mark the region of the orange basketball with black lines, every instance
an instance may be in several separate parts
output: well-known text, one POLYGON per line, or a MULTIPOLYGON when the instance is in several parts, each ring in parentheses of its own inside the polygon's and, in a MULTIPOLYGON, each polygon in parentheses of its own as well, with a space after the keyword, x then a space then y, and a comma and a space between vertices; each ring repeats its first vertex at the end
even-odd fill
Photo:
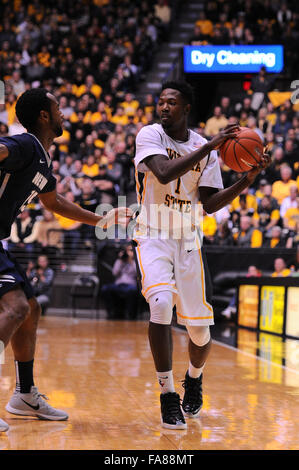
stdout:
POLYGON ((223 161, 228 167, 237 172, 245 172, 249 171, 254 167, 258 165, 263 155, 263 148, 264 148, 262 140, 256 132, 248 128, 241 127, 240 131, 237 133, 236 137, 227 140, 219 149, 220 155, 223 161))

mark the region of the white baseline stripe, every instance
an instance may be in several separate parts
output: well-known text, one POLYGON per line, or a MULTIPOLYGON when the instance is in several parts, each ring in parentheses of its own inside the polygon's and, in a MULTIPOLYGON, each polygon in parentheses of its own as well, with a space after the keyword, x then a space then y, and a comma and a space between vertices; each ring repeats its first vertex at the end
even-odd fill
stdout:
MULTIPOLYGON (((212 342, 220 346, 239 352, 249 357, 258 359, 260 361, 268 363, 270 365, 274 365, 274 366, 283 368, 283 369, 294 373, 298 375, 299 375, 299 370, 290 368, 281 364, 278 364, 273 362, 269 360, 250 353, 244 351, 240 349, 226 344, 213 339, 212 338, 212 342)), ((184 330, 175 327, 175 330, 187 334, 184 330)))
POLYGON ((283 365, 275 363, 269 360, 253 354, 243 351, 242 350, 218 341, 216 340, 212 340, 212 342, 218 345, 241 353, 249 357, 255 358, 261 361, 277 367, 280 367, 288 371, 295 373, 299 375, 299 370, 293 369, 283 365))

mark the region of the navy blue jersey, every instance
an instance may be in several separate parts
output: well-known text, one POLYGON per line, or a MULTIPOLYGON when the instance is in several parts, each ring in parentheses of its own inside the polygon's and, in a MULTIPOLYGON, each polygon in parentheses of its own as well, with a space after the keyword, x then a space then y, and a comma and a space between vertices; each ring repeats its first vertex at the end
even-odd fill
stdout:
POLYGON ((40 193, 46 193, 54 190, 56 186, 56 180, 52 174, 52 164, 49 156, 37 138, 28 132, 23 134, 7 137, 0 138, 0 144, 4 144, 9 149, 9 154, 7 158, 0 162, 0 240, 10 236, 11 226, 19 213, 40 193))

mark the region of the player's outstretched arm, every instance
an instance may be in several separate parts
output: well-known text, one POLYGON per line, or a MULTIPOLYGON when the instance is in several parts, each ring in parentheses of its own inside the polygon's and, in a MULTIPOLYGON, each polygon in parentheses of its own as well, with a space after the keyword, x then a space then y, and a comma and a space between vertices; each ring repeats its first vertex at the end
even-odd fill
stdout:
POLYGON ((83 223, 94 226, 98 225, 104 228, 110 227, 111 225, 118 224, 126 226, 129 222, 133 212, 129 208, 123 207, 113 209, 104 216, 100 216, 95 214, 90 211, 84 209, 68 200, 54 190, 51 192, 40 194, 39 198, 45 207, 49 210, 70 219, 83 223))
POLYGON ((265 152, 258 166, 252 169, 239 180, 231 186, 222 190, 218 190, 214 188, 208 187, 199 187, 200 199, 204 210, 208 213, 212 213, 216 212, 230 203, 247 187, 251 185, 258 174, 264 169, 268 167, 271 163, 271 157, 267 154, 265 152))
POLYGON ((182 176, 189 171, 199 162, 208 155, 211 151, 220 147, 228 138, 232 138, 236 136, 236 132, 239 130, 239 126, 235 124, 227 126, 210 141, 203 145, 199 149, 184 156, 184 158, 179 158, 171 160, 164 155, 160 154, 152 155, 146 158, 144 161, 157 178, 161 184, 166 184, 182 176))
POLYGON ((8 149, 4 144, 0 144, 0 162, 6 159, 7 158, 9 154, 9 150, 8 149))

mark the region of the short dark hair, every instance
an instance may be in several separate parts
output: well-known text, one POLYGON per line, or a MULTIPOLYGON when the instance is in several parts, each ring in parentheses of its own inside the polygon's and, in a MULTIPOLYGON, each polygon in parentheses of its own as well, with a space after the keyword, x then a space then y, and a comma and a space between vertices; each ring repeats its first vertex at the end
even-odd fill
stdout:
POLYGON ((161 92, 165 89, 169 88, 177 90, 180 92, 183 98, 186 103, 192 105, 194 100, 193 92, 193 88, 192 87, 188 82, 184 81, 167 81, 162 84, 162 87, 161 92))
POLYGON ((44 110, 50 113, 51 111, 51 101, 47 95, 50 92, 46 89, 42 88, 34 88, 24 92, 17 101, 15 109, 17 117, 19 121, 23 126, 26 130, 34 128, 38 119, 40 115, 40 111, 44 110))

